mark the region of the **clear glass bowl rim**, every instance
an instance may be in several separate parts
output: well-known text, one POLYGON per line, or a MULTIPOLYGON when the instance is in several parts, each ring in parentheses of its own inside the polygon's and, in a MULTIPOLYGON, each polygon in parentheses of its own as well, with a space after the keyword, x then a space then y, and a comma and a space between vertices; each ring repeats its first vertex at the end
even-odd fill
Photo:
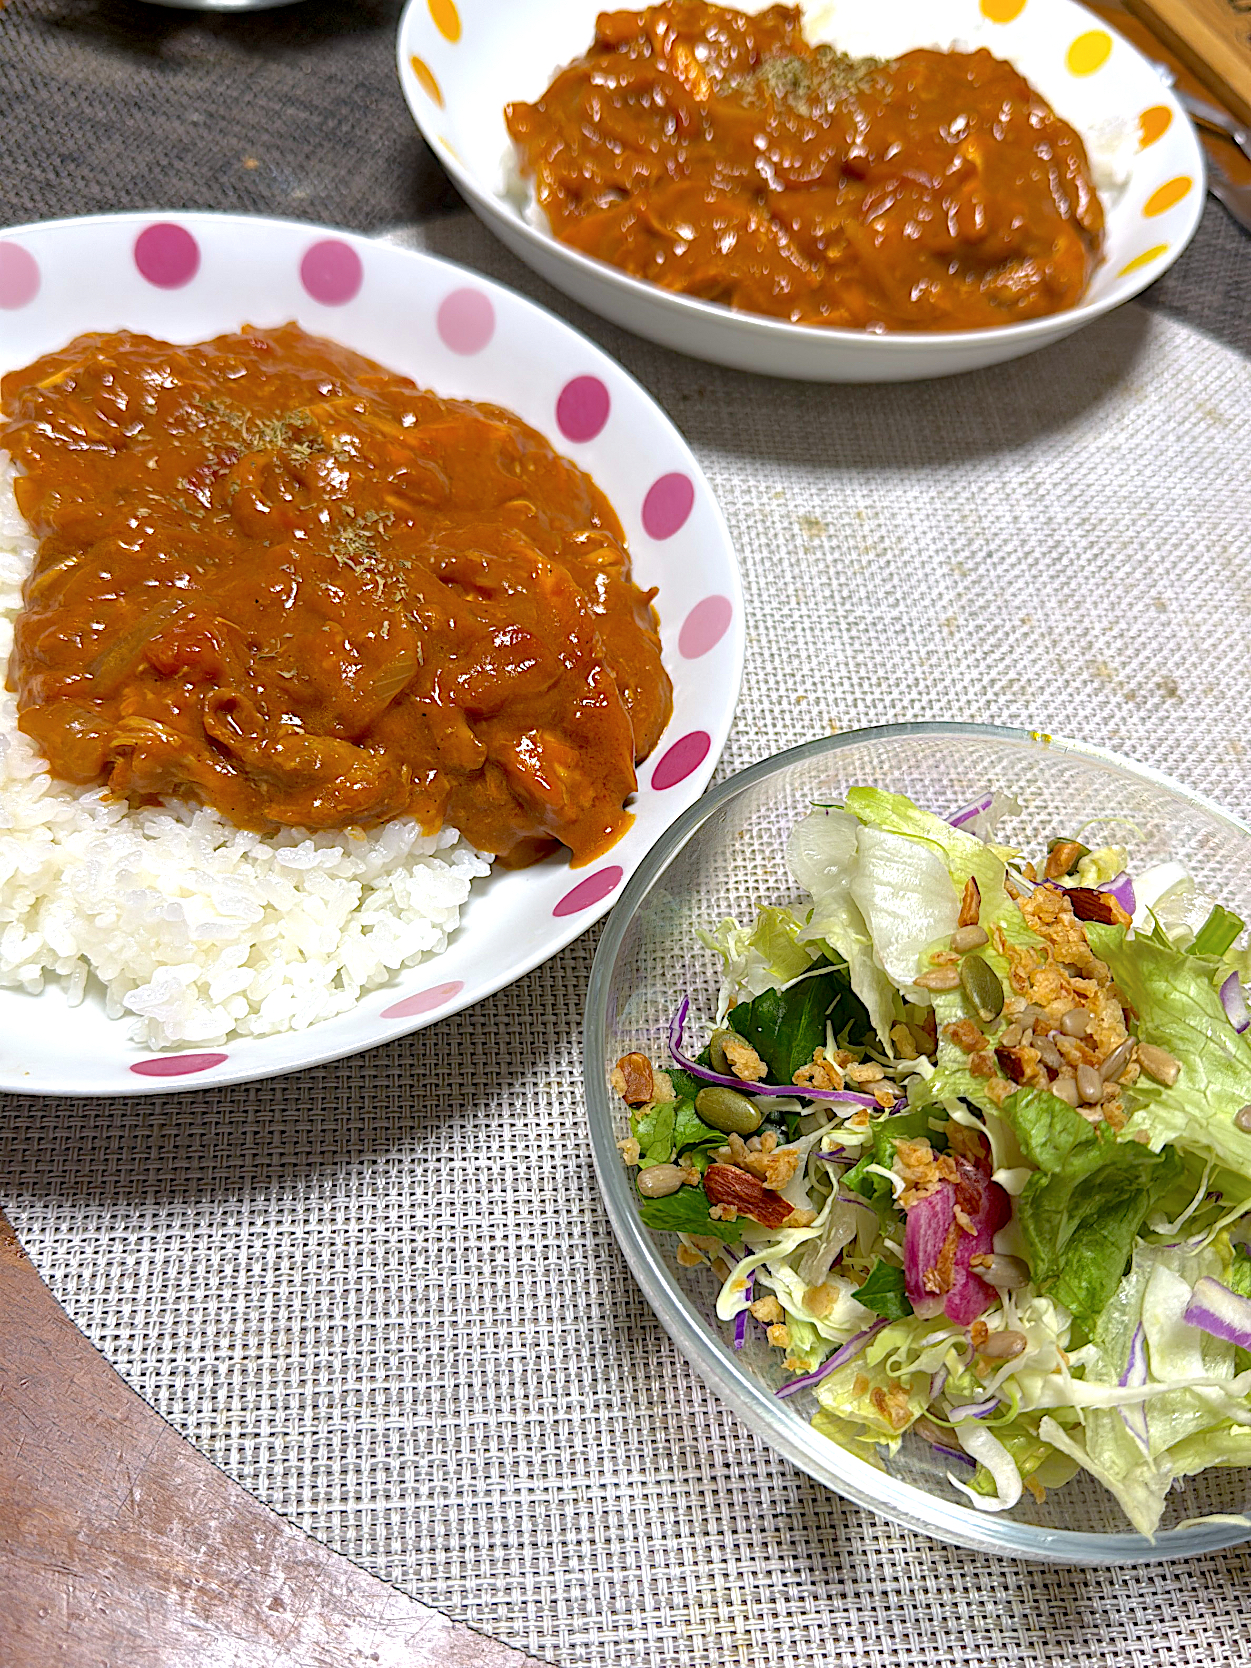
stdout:
POLYGON ((658 878, 698 828, 732 799, 791 766, 833 755, 855 745, 902 738, 985 739, 1033 744, 1115 767, 1203 811, 1246 840, 1251 828, 1201 795, 1165 775, 1104 748, 1034 730, 946 721, 869 727, 822 737, 763 759, 711 789, 672 824, 635 871, 603 929, 589 980, 584 1028, 584 1076, 594 1166, 609 1219, 635 1279, 663 1327, 709 1388, 771 1447, 812 1478, 856 1504, 943 1541, 975 1551, 1074 1566, 1091 1566, 1159 1562, 1225 1549, 1251 1539, 1251 1527, 1228 1521, 1202 1522, 1162 1533, 1154 1542, 1139 1533, 1096 1534, 1046 1528, 977 1512, 884 1474, 785 1412, 765 1386, 718 1350, 705 1324, 693 1315, 640 1220, 618 1149, 605 1073, 608 998, 614 965, 634 913, 658 878))

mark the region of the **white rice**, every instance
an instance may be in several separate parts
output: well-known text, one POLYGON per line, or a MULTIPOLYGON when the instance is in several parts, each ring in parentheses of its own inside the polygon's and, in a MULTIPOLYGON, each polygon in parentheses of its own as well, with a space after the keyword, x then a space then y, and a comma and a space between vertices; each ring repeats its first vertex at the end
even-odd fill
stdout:
MULTIPOLYGON (((474 879, 487 874, 491 863, 449 828, 427 838, 411 818, 399 818, 365 834, 284 832, 271 837, 239 830, 214 811, 171 800, 163 807, 132 810, 103 793, 56 782, 33 744, 17 729, 15 696, 0 688, 0 986, 38 993, 50 979, 61 982, 72 1005, 82 1001, 93 975, 103 984, 109 1017, 134 1016, 131 1037, 148 1048, 221 1042, 231 1035, 257 1036, 305 1027, 343 1012, 396 972, 446 948, 474 879)), ((16 508, 9 459, 0 451, 0 671, 7 665, 24 581, 37 543, 16 508)))

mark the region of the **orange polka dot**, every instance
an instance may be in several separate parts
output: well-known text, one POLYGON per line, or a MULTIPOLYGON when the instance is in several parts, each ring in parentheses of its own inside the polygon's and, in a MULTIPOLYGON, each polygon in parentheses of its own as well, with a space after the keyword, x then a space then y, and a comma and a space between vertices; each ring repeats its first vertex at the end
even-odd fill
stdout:
POLYGON ((1178 176, 1158 188, 1147 200, 1143 209, 1144 216, 1152 217, 1162 214, 1179 202, 1190 192, 1193 182, 1189 176, 1178 176))
POLYGON ((1066 55, 1066 63, 1069 70, 1074 76, 1084 76, 1094 73, 1105 63, 1112 50, 1112 38, 1105 30, 1093 30, 1085 33, 1075 39, 1070 46, 1066 55))
POLYGON ((1171 125, 1172 113, 1169 107, 1164 105, 1150 106, 1141 112, 1138 121, 1140 138, 1139 149, 1145 149, 1162 137, 1171 125))
POLYGON ((454 44, 460 39, 462 28, 460 17, 454 0, 428 0, 429 13, 436 27, 446 40, 454 44))
POLYGON ((413 74, 424 91, 438 106, 443 107, 444 103, 443 97, 437 81, 426 63, 416 55, 411 55, 410 62, 413 74))
POLYGON ((1168 252, 1168 245, 1161 244, 1148 249, 1131 260, 1120 271, 1118 276, 1126 276, 1146 266, 1168 252))
POLYGON ((983 16, 993 23, 1004 24, 1012 22, 1023 10, 1027 0, 980 0, 980 9, 983 16))

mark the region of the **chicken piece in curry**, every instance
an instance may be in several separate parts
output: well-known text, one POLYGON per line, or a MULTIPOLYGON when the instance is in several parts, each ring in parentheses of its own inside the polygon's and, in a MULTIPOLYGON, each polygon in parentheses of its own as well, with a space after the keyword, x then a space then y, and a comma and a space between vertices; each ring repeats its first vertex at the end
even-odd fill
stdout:
POLYGON ((911 51, 890 62, 849 58, 828 45, 808 44, 797 8, 774 5, 754 16, 695 0, 676 0, 637 12, 603 12, 590 51, 560 71, 536 103, 512 103, 504 111, 520 169, 557 240, 663 288, 795 323, 876 331, 968 330, 1011 323, 1072 308, 1082 296, 1102 250, 1103 215, 1082 141, 1013 67, 986 52, 911 51))
POLYGON ((288 325, 183 347, 129 333, 85 336, 0 382, 0 446, 15 459, 17 504, 40 540, 8 668, 23 730, 40 746, 55 776, 141 802, 167 794, 202 802, 246 829, 368 827, 408 813, 429 832, 448 822, 480 848, 518 866, 564 844, 579 863, 602 853, 628 826, 636 763, 652 750, 672 710, 651 596, 633 584, 625 534, 595 482, 507 409, 439 397, 351 351, 288 325))

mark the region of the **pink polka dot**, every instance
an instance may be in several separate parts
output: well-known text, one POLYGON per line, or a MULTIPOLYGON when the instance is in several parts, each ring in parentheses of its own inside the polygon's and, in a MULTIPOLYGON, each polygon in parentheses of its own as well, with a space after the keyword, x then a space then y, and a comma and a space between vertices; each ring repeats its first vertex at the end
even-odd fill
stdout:
POLYGON ((151 1077, 170 1077, 186 1075, 205 1071, 226 1061, 229 1056, 222 1051, 155 1057, 132 1064, 130 1068, 135 1074, 151 1077))
POLYGON ((723 637, 732 620, 733 606, 729 598, 721 595, 713 595, 703 599, 690 610, 680 630, 678 646, 681 657, 687 659, 698 658, 710 651, 723 637))
POLYGON ((705 731, 695 731, 684 735, 667 750, 656 766, 651 779, 652 788, 659 791, 673 787, 690 776, 706 758, 711 746, 711 738, 705 731))
POLYGON ((0 308, 9 309, 21 308, 33 300, 39 289, 41 280, 39 267, 34 257, 25 249, 14 243, 0 243, 0 308))
POLYGON ((623 868, 618 865, 611 865, 585 879, 573 888, 557 903, 552 912, 554 917, 566 917, 580 912, 601 901, 619 885, 623 875, 623 868))
POLYGON ((381 1018, 390 1019, 410 1017, 433 1011, 450 1001, 463 989, 463 981, 456 980, 434 986, 400 1001, 383 1010, 381 1018))
POLYGON ((602 380, 595 376, 583 375, 571 379, 561 391, 556 404, 556 418, 560 433, 573 442, 587 442, 599 435, 607 423, 611 404, 609 390, 602 380))
POLYGON ((462 356, 479 353, 491 340, 495 327, 494 309, 490 299, 483 291, 467 287, 452 291, 440 304, 437 315, 437 327, 439 335, 447 347, 462 356))
POLYGON ((197 273, 200 263, 200 252, 196 240, 186 228, 173 223, 156 223, 146 228, 137 238, 134 247, 135 264, 142 276, 154 286, 165 289, 179 288, 187 284, 197 273))
POLYGON ((303 256, 300 267, 300 277, 305 290, 315 301, 328 306, 342 305, 352 300, 360 290, 363 279, 363 267, 359 254, 348 244, 338 239, 326 239, 313 244, 303 256))
POLYGON ((694 482, 685 473, 670 473, 658 478, 648 490, 642 509, 642 521, 645 532, 654 540, 664 540, 676 534, 687 521, 694 504, 694 482))

